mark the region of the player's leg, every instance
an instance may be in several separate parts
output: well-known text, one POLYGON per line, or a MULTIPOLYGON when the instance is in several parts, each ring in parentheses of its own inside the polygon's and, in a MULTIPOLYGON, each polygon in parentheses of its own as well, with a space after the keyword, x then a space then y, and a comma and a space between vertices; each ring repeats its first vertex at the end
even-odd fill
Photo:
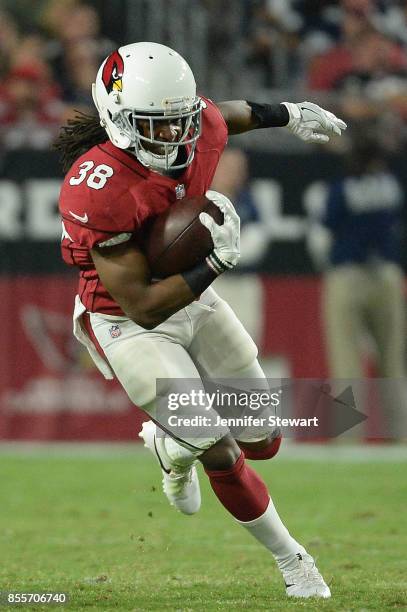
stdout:
MULTIPOLYGON (((369 341, 369 334, 366 321, 366 310, 371 290, 371 284, 368 274, 363 265, 350 264, 338 266, 327 272, 324 277, 321 304, 322 308, 324 337, 330 377, 345 387, 351 384, 356 405, 363 411, 369 413, 370 407, 366 386, 363 381, 365 377, 365 368, 364 357, 369 341)), ((364 437, 366 424, 362 422, 346 433, 347 439, 359 440, 364 437)))
MULTIPOLYGON (((278 516, 263 481, 245 462, 244 456, 233 438, 224 431, 219 431, 210 438, 197 435, 194 439, 180 440, 192 457, 198 456, 204 466, 213 489, 219 500, 246 529, 273 553, 286 581, 288 595, 304 597, 315 595, 329 597, 329 591, 303 547, 292 538, 278 516)), ((92 316, 92 329, 110 364, 132 400, 139 405, 151 407, 154 402, 156 390, 156 378, 171 379, 176 387, 176 377, 196 377, 196 371, 182 346, 174 341, 175 337, 171 335, 171 321, 165 328, 167 334, 141 331, 130 321, 120 323, 121 333, 119 337, 110 337, 111 321, 105 321, 101 316, 92 316), (177 364, 180 370, 173 371, 177 364)), ((164 448, 166 455, 172 451, 169 445, 164 448)), ((190 323, 193 319, 191 310, 188 316, 190 323)))
POLYGON ((243 453, 231 435, 226 435, 198 457, 204 467, 214 493, 225 508, 231 513, 235 520, 272 553, 283 576, 286 586, 286 591, 289 596, 300 597, 316 596, 325 598, 330 597, 330 591, 319 572, 311 555, 292 537, 279 516, 265 484, 261 477, 247 464, 243 453))
MULTIPOLYGON (((199 447, 193 438, 186 436, 181 441, 168 425, 168 414, 164 410, 160 411, 156 401, 156 381, 161 378, 169 388, 163 390, 166 394, 183 392, 183 379, 194 379, 199 381, 199 375, 191 359, 181 344, 184 320, 189 321, 182 313, 158 332, 148 332, 128 319, 113 320, 98 314, 86 315, 84 319, 87 332, 109 363, 115 374, 132 401, 146 412, 153 420, 145 423, 141 434, 147 446, 157 458, 163 473, 163 489, 169 500, 176 508, 186 514, 192 514, 198 511, 200 504, 200 494, 198 477, 195 469, 196 454, 206 448, 204 440, 199 440, 199 447), (112 337, 112 327, 115 331, 112 337)), ((189 410, 191 417, 195 414, 189 410)), ((199 408, 194 409, 199 414, 199 408)))
POLYGON ((322 304, 324 324, 324 333, 330 370, 331 378, 356 379, 362 379, 364 375, 362 353, 362 341, 363 335, 366 331, 364 313, 370 286, 362 267, 348 265, 350 266, 340 266, 326 274, 324 280, 322 304))
MULTIPOLYGON (((256 345, 235 314, 230 306, 213 291, 211 305, 214 311, 196 324, 193 340, 188 350, 202 376, 209 379, 221 379, 234 380, 234 386, 239 389, 239 381, 242 381, 242 389, 255 386, 256 390, 270 392, 269 384, 257 358, 258 352, 256 345)), ((244 451, 246 458, 253 460, 259 460, 270 459, 276 455, 281 445, 281 432, 277 429, 266 427, 264 428, 239 433, 236 440, 240 448, 244 451)))
POLYGON ((401 268, 394 264, 389 263, 378 265, 374 275, 375 292, 373 298, 369 303, 369 321, 371 330, 377 345, 378 353, 379 375, 385 378, 405 378, 405 367, 404 363, 405 351, 405 310, 404 287, 404 278, 401 268))
POLYGON ((395 264, 389 263, 383 263, 373 272, 375 289, 368 306, 369 310, 369 325, 376 344, 379 375, 379 388, 382 412, 382 427, 381 434, 383 438, 395 440, 405 438, 407 434, 407 422, 405 412, 406 401, 405 378, 405 351, 406 341, 405 330, 406 326, 405 315, 404 278, 401 268, 395 264))
MULTIPOLYGON (((314 596, 329 597, 330 591, 318 571, 312 558, 301 545, 291 536, 278 514, 263 479, 245 462, 245 457, 240 447, 244 445, 253 452, 256 444, 264 447, 255 449, 260 451, 270 446, 268 436, 261 432, 260 439, 254 442, 249 439, 238 443, 229 435, 224 437, 199 456, 207 474, 212 488, 219 500, 235 519, 272 553, 284 577, 288 595, 302 597, 314 596)), ((257 349, 254 343, 228 305, 218 298, 212 302, 213 311, 200 322, 194 334, 194 339, 188 350, 201 371, 211 378, 233 378, 236 385, 239 380, 256 380, 256 386, 262 383, 267 391, 268 384, 257 360, 257 349)))

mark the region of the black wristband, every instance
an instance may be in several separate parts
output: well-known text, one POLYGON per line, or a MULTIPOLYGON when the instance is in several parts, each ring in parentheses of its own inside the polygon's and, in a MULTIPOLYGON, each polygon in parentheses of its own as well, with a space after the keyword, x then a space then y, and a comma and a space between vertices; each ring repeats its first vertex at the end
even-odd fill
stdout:
POLYGON ((212 252, 204 261, 188 271, 182 273, 183 278, 188 285, 195 296, 199 296, 219 275, 227 269, 229 269, 229 264, 225 264, 212 252))
POLYGON ((256 129, 260 128, 275 127, 282 127, 287 125, 289 121, 289 115, 288 110, 284 104, 259 104, 248 100, 247 103, 252 109, 252 117, 256 124, 256 129))

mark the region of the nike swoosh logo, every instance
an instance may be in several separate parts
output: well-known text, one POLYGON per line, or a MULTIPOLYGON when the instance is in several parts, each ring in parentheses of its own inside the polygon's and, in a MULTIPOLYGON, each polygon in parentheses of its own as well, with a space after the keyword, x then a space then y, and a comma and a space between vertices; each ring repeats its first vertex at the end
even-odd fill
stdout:
POLYGON ((316 111, 312 109, 305 107, 301 107, 301 110, 311 112, 317 115, 317 116, 319 119, 321 115, 316 111))
POLYGON ((302 110, 306 110, 312 112, 316 114, 318 114, 318 112, 313 109, 306 107, 302 106, 301 109, 302 110))
POLYGON ((68 212, 72 215, 72 217, 79 221, 83 223, 87 223, 88 221, 88 216, 86 213, 82 216, 80 216, 76 214, 71 211, 68 212))
POLYGON ((162 470, 168 474, 172 473, 171 472, 171 470, 166 469, 163 464, 162 460, 158 452, 156 442, 156 437, 154 434, 154 446, 156 454, 157 457, 162 470))

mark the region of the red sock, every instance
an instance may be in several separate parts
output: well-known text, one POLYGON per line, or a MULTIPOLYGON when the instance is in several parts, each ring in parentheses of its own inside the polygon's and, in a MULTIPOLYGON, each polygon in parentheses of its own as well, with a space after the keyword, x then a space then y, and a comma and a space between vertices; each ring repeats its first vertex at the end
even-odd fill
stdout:
POLYGON ((232 468, 227 470, 205 470, 209 477, 210 483, 215 494, 223 505, 234 517, 240 521, 247 522, 255 519, 261 516, 266 510, 269 503, 269 494, 263 481, 253 469, 245 463, 243 451, 232 468))
POLYGON ((237 440, 238 445, 243 451, 246 459, 255 460, 264 460, 269 459, 275 456, 278 452, 281 444, 282 439, 281 435, 271 440, 271 442, 265 448, 257 450, 248 448, 245 447, 244 443, 240 444, 237 440))

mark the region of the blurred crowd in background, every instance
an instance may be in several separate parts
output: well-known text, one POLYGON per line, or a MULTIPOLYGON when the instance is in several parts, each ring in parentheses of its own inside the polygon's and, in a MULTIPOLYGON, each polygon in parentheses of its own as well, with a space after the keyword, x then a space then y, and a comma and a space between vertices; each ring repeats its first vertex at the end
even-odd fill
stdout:
POLYGON ((1 146, 8 148, 30 147, 47 148, 58 127, 75 109, 92 110, 91 85, 98 67, 107 54, 119 45, 147 38, 175 47, 188 58, 196 74, 201 91, 216 99, 233 95, 261 97, 261 101, 280 99, 279 92, 286 92, 292 100, 300 93, 326 105, 350 122, 377 121, 386 128, 381 131, 390 148, 397 149, 405 143, 407 116, 407 4, 401 0, 180 0, 117 0, 107 3, 100 0, 0 0, 0 110, 1 146))
POLYGON ((108 40, 103 36, 98 12, 93 6, 73 0, 40 0, 34 3, 2 0, 0 19, 0 122, 2 130, 1 144, 6 148, 47 148, 54 137, 57 129, 71 113, 73 107, 88 111, 92 106, 91 88, 98 66, 115 46, 115 42, 108 40))

